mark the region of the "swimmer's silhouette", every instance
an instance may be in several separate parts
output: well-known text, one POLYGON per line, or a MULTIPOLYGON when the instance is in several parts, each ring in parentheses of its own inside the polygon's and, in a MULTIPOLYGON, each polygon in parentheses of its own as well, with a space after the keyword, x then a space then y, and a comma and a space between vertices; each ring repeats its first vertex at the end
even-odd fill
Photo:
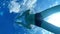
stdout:
MULTIPOLYGON (((25 21, 27 24, 27 25, 19 22, 15 22, 19 24, 20 24, 25 27, 28 28, 32 29, 31 28, 31 24, 35 25, 39 27, 41 27, 47 30, 56 34, 60 34, 60 28, 55 26, 54 25, 47 22, 43 20, 44 18, 54 13, 59 12, 60 12, 60 5, 53 7, 46 10, 39 13, 33 14, 29 14, 29 11, 31 10, 26 10, 23 14, 25 17, 25 21), (32 18, 32 16, 33 16, 33 17, 32 18)), ((18 17, 20 18, 19 15, 18 17)))

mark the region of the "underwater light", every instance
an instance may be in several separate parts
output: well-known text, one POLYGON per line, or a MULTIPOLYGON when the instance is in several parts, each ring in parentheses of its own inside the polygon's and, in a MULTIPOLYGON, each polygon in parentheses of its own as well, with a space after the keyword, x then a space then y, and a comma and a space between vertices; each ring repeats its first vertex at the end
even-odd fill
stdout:
POLYGON ((52 14, 49 16, 43 19, 46 21, 51 24, 57 26, 55 27, 60 27, 60 12, 59 12, 52 14))

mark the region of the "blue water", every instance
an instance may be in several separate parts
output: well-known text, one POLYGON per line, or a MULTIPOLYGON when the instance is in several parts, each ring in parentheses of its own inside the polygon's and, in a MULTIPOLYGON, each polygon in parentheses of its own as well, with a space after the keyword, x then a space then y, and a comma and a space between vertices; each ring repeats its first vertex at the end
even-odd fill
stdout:
MULTIPOLYGON (((23 33, 29 34, 30 33, 31 34, 30 31, 31 33, 31 29, 29 32, 26 28, 22 27, 21 27, 16 24, 15 23, 14 21, 17 14, 18 13, 9 13, 8 5, 10 1, 11 0, 0 0, 0 8, 1 6, 0 11, 0 34, 25 34, 23 33), (3 6, 3 3, 7 4, 3 6), (7 1, 8 1, 8 2, 7 3, 7 1)), ((38 0, 36 4, 37 4, 35 8, 33 8, 37 11, 47 9, 49 6, 50 5, 54 3, 56 1, 52 1, 42 0, 38 0), (41 1, 41 5, 40 3, 41 1), (37 8, 37 9, 36 10, 36 8, 37 8)), ((38 31, 34 34, 42 34, 41 29, 40 30, 35 27, 38 31)), ((18 0, 18 2, 22 2, 22 0, 18 0)), ((35 31, 35 30, 34 29, 34 31, 35 31)), ((34 32, 32 32, 32 33, 33 33, 34 32)))
POLYGON ((0 10, 2 13, 3 11, 3 15, 0 15, 0 34, 14 34, 14 30, 15 32, 13 24, 14 22, 14 18, 16 14, 10 14, 7 8, 0 8, 3 10, 0 10))

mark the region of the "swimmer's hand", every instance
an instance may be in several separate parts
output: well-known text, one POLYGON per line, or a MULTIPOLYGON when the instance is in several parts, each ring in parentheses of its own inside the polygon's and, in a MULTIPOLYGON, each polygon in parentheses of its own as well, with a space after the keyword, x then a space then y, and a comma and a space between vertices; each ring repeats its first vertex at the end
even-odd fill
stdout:
POLYGON ((24 19, 25 23, 27 24, 24 24, 24 22, 16 21, 16 23, 21 25, 22 26, 26 28, 31 29, 31 24, 34 24, 35 22, 35 17, 34 19, 35 15, 33 14, 29 14, 29 11, 31 10, 26 10, 22 15, 17 17, 17 19, 22 18, 23 20, 22 16, 24 16, 24 19))

